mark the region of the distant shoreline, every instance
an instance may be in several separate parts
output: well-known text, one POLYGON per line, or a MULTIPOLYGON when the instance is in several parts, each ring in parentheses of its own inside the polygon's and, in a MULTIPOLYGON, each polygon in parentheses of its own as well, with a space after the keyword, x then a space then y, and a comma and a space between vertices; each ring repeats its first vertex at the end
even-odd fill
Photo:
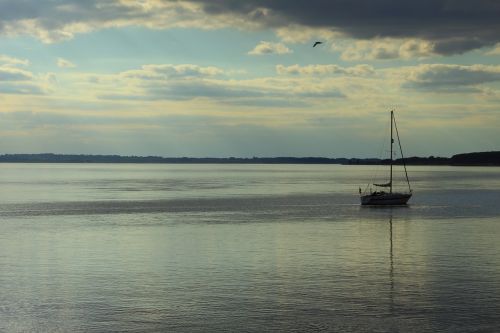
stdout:
MULTIPOLYGON (((382 165, 389 164, 389 159, 367 158, 337 158, 315 157, 264 157, 242 158, 236 157, 220 158, 204 157, 206 158, 183 157, 136 156, 104 155, 64 154, 42 153, 44 154, 8 154, 0 155, 0 163, 124 163, 147 164, 330 164, 353 165, 382 165)), ((451 158, 443 157, 410 157, 405 159, 406 165, 438 165, 461 166, 500 166, 500 151, 492 151, 488 152, 477 152, 453 155, 451 158)), ((398 164, 403 164, 400 158, 393 163, 398 164)))

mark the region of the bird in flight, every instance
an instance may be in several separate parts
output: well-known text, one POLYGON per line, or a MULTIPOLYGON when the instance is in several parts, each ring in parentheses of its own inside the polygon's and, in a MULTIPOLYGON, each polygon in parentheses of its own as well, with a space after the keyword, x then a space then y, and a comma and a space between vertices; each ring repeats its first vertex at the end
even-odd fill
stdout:
POLYGON ((313 46, 313 48, 320 44, 324 43, 320 41, 316 41, 313 46))

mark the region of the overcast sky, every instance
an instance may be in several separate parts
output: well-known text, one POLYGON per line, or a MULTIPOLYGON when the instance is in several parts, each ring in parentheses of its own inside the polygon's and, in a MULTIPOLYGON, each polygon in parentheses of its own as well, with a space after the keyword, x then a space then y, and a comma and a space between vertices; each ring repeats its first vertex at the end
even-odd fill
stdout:
POLYGON ((403 146, 408 156, 449 155, 462 152, 500 150, 500 2, 495 0, 306 0, 208 0, 204 1, 130 0, 0 0, 0 153, 69 153, 180 156, 283 156, 384 157, 387 146, 389 111, 395 109, 403 146), (314 41, 324 42, 313 48, 314 41))

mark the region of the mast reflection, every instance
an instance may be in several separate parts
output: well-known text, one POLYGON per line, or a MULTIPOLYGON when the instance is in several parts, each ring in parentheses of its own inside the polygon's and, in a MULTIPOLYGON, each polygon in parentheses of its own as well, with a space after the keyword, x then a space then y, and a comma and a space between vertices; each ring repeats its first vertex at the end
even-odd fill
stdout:
POLYGON ((389 255, 390 263, 389 278, 390 286, 390 313, 393 314, 394 312, 394 268, 393 247, 393 229, 392 214, 389 219, 389 230, 390 252, 389 250, 390 257, 389 255))

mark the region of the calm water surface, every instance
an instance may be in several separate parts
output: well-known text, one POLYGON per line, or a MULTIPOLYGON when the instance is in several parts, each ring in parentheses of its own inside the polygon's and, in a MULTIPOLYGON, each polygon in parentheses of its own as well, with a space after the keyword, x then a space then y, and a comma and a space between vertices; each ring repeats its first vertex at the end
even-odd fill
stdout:
POLYGON ((390 332, 500 332, 500 168, 410 167, 409 171, 415 193, 408 208, 370 208, 358 206, 357 190, 383 171, 377 166, 234 165, 0 164, 0 332, 107 332, 210 331, 261 332, 265 331, 390 332))

